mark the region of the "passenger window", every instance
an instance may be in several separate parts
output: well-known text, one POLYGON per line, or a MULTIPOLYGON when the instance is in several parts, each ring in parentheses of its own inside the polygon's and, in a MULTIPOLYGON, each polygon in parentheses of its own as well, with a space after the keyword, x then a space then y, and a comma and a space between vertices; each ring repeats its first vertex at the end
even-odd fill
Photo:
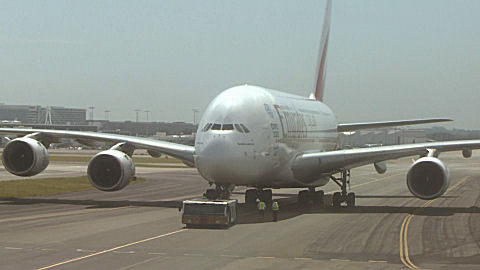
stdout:
POLYGON ((233 130, 233 124, 223 124, 222 129, 223 130, 233 130))
POLYGON ((234 124, 235 127, 239 132, 244 133, 243 128, 238 124, 234 124))
POLYGON ((250 132, 248 128, 243 124, 240 124, 243 129, 245 132, 245 133, 249 133, 250 132))
POLYGON ((213 130, 221 130, 221 124, 213 124, 212 129, 213 130))

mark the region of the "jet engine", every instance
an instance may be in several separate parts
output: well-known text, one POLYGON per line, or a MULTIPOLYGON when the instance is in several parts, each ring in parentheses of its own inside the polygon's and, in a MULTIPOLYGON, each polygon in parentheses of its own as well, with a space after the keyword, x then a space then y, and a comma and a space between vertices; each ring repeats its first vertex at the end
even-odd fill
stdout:
POLYGON ((428 200, 434 199, 441 196, 447 189, 449 185, 449 171, 445 164, 437 158, 433 157, 424 157, 415 161, 410 168, 407 175, 407 185, 411 193, 415 196, 421 199, 428 200))
POLYGON ((49 165, 49 154, 45 146, 40 142, 34 139, 27 137, 23 137, 14 139, 8 142, 3 151, 2 158, 5 169, 16 176, 33 176, 43 171, 49 165))
POLYGON ((96 188, 103 191, 114 191, 122 189, 129 184, 129 183, 133 178, 135 174, 135 168, 134 163, 131 157, 125 153, 117 150, 110 149, 110 150, 103 151, 95 155, 89 162, 87 172, 90 183, 96 188))
POLYGON ((470 149, 466 149, 462 151, 462 154, 464 158, 470 158, 472 155, 472 150, 470 149))
POLYGON ((156 158, 160 158, 162 154, 159 152, 152 150, 147 150, 148 153, 151 157, 156 158))

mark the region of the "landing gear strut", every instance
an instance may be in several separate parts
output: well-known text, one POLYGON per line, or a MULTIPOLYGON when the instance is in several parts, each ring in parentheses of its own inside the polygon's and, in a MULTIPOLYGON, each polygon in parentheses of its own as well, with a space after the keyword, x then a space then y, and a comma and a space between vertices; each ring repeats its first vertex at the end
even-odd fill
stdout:
POLYGON ((235 186, 232 184, 216 184, 215 189, 207 189, 206 193, 205 194, 207 198, 207 199, 211 200, 222 199, 230 199, 231 194, 235 186))
POLYGON ((351 192, 347 194, 347 184, 349 187, 350 183, 350 170, 345 170, 341 171, 341 178, 337 178, 331 174, 330 178, 341 188, 341 192, 336 192, 333 194, 332 201, 332 205, 335 207, 340 207, 343 202, 345 202, 346 203, 348 207, 354 207, 355 205, 355 193, 351 192))

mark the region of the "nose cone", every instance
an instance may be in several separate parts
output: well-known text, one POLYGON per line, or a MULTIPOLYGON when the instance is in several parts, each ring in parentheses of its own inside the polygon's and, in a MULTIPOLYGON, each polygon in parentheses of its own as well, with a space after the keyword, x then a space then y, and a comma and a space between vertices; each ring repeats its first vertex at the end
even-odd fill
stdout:
POLYGON ((200 171, 207 179, 211 179, 217 182, 228 182, 233 180, 236 176, 234 163, 235 161, 234 152, 225 135, 216 135, 213 139, 209 140, 198 154, 196 162, 198 164, 197 167, 200 171))
POLYGON ((249 184, 259 178, 263 168, 261 156, 257 158, 257 154, 263 151, 264 139, 260 133, 254 131, 263 130, 270 127, 271 117, 266 111, 265 104, 273 104, 274 100, 272 95, 266 90, 260 87, 244 86, 237 86, 224 91, 211 102, 205 111, 199 126, 212 128, 199 129, 196 138, 195 147, 196 151, 195 164, 201 175, 210 182, 222 183, 249 184), (246 129, 242 128, 238 129, 235 125, 244 125, 246 129), (213 128, 212 124, 218 125, 223 128, 213 128), (227 123, 232 128, 224 128, 227 123))

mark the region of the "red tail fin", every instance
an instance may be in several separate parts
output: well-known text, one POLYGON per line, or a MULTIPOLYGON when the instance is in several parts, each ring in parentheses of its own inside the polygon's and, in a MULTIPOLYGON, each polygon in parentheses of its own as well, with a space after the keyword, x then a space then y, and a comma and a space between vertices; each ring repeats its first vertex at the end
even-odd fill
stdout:
POLYGON ((317 65, 316 87, 315 92, 315 100, 323 101, 324 88, 325 84, 326 64, 326 60, 328 44, 331 16, 331 8, 332 4, 331 0, 327 0, 326 8, 325 11, 323 28, 322 32, 321 41, 317 65))

